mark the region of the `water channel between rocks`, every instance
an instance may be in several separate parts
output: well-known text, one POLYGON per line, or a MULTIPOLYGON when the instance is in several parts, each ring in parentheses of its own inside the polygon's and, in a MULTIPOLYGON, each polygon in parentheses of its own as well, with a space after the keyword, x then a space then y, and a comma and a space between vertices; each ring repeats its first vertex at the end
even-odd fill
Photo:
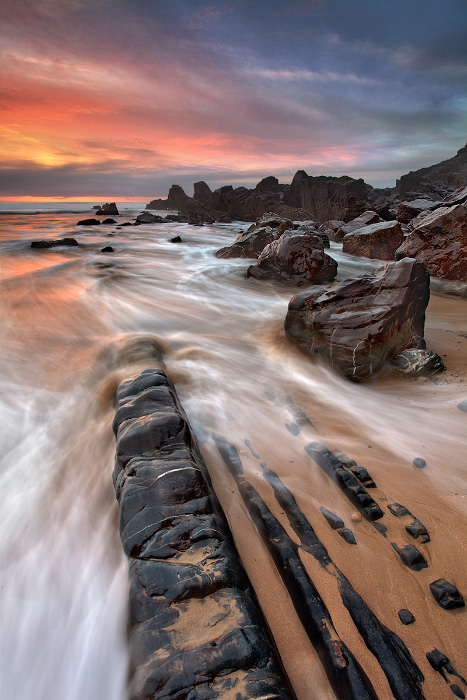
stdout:
MULTIPOLYGON (((288 531, 294 537, 259 464, 265 461, 290 489, 334 561, 380 620, 402 638, 425 676, 424 692, 427 700, 452 699, 450 688, 429 665, 424 654, 436 647, 449 657, 456 671, 467 676, 465 610, 445 611, 435 604, 427 584, 444 577, 467 594, 466 414, 456 406, 467 397, 467 301, 434 292, 428 309, 425 335, 429 349, 441 354, 448 370, 435 379, 404 380, 392 374, 372 384, 355 385, 301 354, 284 336, 283 324, 288 302, 299 288, 245 278, 246 260, 217 260, 213 251, 233 241, 245 224, 197 227, 181 224, 117 228, 76 229, 77 214, 42 214, 32 217, 3 214, 2 259, 0 426, 2 437, 2 667, 5 697, 21 700, 119 700, 125 698, 127 666, 125 633, 127 592, 126 566, 118 536, 117 510, 111 479, 115 444, 111 429, 113 393, 119 381, 153 364, 150 339, 165 349, 165 370, 174 383, 197 437, 245 567, 255 588, 299 700, 321 700, 334 697, 314 651, 307 640, 281 582, 214 443, 213 435, 226 437, 239 451, 247 477, 288 531), (388 514, 383 518, 391 536, 385 539, 368 521, 352 522, 354 508, 303 448, 313 440, 342 451, 368 469, 378 487, 372 494, 387 514, 386 503, 401 502, 428 528, 432 542, 418 546, 430 566, 416 573, 403 565, 389 541, 411 542, 400 521, 388 514), (358 546, 349 545, 332 530, 320 512, 321 505, 337 513, 354 532, 358 546), (79 247, 31 251, 32 239, 76 236, 79 247), (305 411, 311 422, 294 435, 288 397, 305 411), (408 607, 417 623, 404 627, 396 614, 408 607), (424 470, 412 465, 417 456, 427 461, 424 470), (106 244, 114 247, 114 253, 100 253, 106 244), (168 242, 179 234, 183 243, 168 242)), ((368 673, 381 699, 392 698, 385 676, 361 639, 340 599, 334 580, 305 553, 302 559, 332 615, 336 629, 368 673)), ((373 269, 378 262, 346 256, 335 243, 330 251, 339 263, 338 280, 373 269)))

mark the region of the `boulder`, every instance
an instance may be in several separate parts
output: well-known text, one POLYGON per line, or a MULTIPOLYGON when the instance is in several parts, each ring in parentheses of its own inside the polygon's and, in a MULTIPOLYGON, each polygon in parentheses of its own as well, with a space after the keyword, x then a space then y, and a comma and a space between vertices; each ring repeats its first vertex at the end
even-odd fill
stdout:
POLYGON ((135 221, 135 225, 145 224, 158 223, 162 223, 166 221, 166 219, 160 216, 151 213, 146 211, 138 215, 135 221))
POLYGON ((220 249, 216 251, 216 257, 225 258, 257 258, 264 248, 271 242, 277 238, 279 234, 277 229, 268 226, 252 230, 242 234, 239 237, 233 244, 220 249))
POLYGON ((408 223, 413 219, 422 213, 427 213, 438 205, 438 203, 430 199, 417 199, 410 201, 404 201, 399 203, 397 213, 397 220, 401 223, 408 223))
POLYGON ((114 219, 110 218, 107 218, 102 221, 102 224, 115 224, 117 223, 114 219))
POLYGON ((404 240, 404 236, 400 224, 394 220, 389 222, 375 223, 356 230, 351 233, 346 234, 343 239, 343 252, 355 255, 385 260, 393 260, 396 251, 404 240))
POLYGON ((287 337, 309 355, 322 357, 339 372, 352 380, 357 381, 378 377, 388 369, 394 357, 408 348, 417 347, 424 334, 425 311, 429 298, 429 276, 423 264, 413 259, 407 259, 391 262, 369 274, 345 280, 325 289, 315 286, 300 293, 290 301, 285 323, 287 337))
POLYGON ((93 218, 88 218, 90 219, 81 220, 77 222, 77 225, 90 226, 99 225, 101 224, 100 220, 93 218))
POLYGON ((342 220, 332 219, 325 222, 318 226, 318 230, 325 232, 334 240, 334 239, 330 232, 334 233, 346 223, 342 220))
POLYGON ((247 271, 247 275, 260 279, 275 279, 299 285, 333 281, 337 272, 337 262, 324 252, 324 246, 321 238, 304 232, 288 230, 276 240, 267 245, 261 253, 255 266, 250 266, 247 271))
POLYGON ((382 220, 376 212, 369 209, 351 221, 345 224, 332 234, 329 234, 331 239, 337 242, 342 242, 344 236, 368 225, 375 223, 381 222, 382 220))
POLYGON ((282 227, 281 233, 287 229, 293 227, 292 221, 281 216, 274 212, 265 212, 255 223, 249 230, 253 230, 259 228, 268 227, 275 228, 282 227))
POLYGON ((77 246, 80 244, 73 238, 67 237, 62 239, 50 240, 43 240, 33 241, 31 244, 31 248, 41 249, 45 249, 54 247, 65 246, 77 246))
POLYGON ((395 257, 399 259, 409 256, 421 261, 432 275, 452 280, 467 281, 467 201, 449 206, 439 207, 427 216, 423 220, 408 236, 396 252, 395 257))
POLYGON ((328 234, 324 231, 318 230, 315 223, 311 221, 295 222, 295 220, 293 225, 294 229, 300 232, 304 232, 312 235, 317 236, 322 240, 324 247, 330 248, 330 242, 328 234))
POLYGON ((393 361, 394 366, 405 376, 411 377, 426 376, 430 376, 439 373, 445 369, 442 359, 439 355, 431 351, 424 349, 407 349, 395 357, 393 361))
POLYGON ((101 206, 97 208, 96 213, 98 215, 119 215, 119 212, 115 202, 111 202, 113 203, 106 203, 101 206))

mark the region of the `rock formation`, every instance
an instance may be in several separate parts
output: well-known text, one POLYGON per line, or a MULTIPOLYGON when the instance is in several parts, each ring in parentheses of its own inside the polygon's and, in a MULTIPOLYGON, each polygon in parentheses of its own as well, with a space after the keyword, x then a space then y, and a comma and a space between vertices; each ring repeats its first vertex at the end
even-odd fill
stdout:
POLYGON ((416 199, 423 195, 427 195, 431 198, 442 199, 457 189, 466 186, 467 182, 467 144, 452 158, 441 162, 432 166, 409 172, 397 181, 395 190, 397 195, 409 199, 416 199))
POLYGON ((266 212, 245 232, 240 235, 233 244, 220 249, 216 252, 216 256, 222 258, 257 258, 267 245, 278 238, 286 230, 293 227, 292 222, 270 212, 266 212))
POLYGON ((303 231, 286 230, 278 239, 268 244, 259 255, 256 265, 248 267, 247 275, 259 279, 275 279, 298 285, 319 283, 333 281, 337 272, 337 262, 324 252, 324 245, 320 236, 315 236, 303 231))
POLYGON ((289 304, 285 325, 286 335, 309 355, 323 357, 338 371, 354 381, 358 381, 379 376, 387 369, 395 356, 408 348, 424 346, 424 332, 425 310, 429 299, 429 277, 423 265, 413 259, 406 258, 398 262, 392 262, 377 270, 374 274, 348 279, 325 289, 316 285, 295 296, 289 304))
POLYGON ((396 252, 396 260, 408 256, 416 258, 422 262, 431 274, 451 280, 467 281, 467 188, 464 188, 422 218, 417 217, 416 225, 396 252))
POLYGON ((96 215, 119 215, 119 212, 115 202, 111 202, 113 203, 106 203, 96 209, 96 215))
POLYGON ((381 217, 373 210, 367 210, 359 216, 344 224, 332 233, 329 234, 331 239, 337 242, 342 242, 345 235, 346 235, 366 226, 382 221, 381 217))
POLYGON ((251 699, 291 700, 292 696, 275 655, 265 624, 232 541, 225 517, 214 495, 207 470, 173 385, 161 369, 149 369, 121 384, 118 391, 118 403, 114 423, 117 441, 114 483, 120 507, 120 529, 123 546, 130 563, 130 629, 131 677, 129 693, 131 700, 164 700, 181 697, 196 700, 232 697, 251 699))
POLYGON ((386 260, 394 260, 395 253, 404 240, 404 236, 399 222, 382 222, 365 226, 345 235, 343 239, 343 252, 364 257, 386 260))

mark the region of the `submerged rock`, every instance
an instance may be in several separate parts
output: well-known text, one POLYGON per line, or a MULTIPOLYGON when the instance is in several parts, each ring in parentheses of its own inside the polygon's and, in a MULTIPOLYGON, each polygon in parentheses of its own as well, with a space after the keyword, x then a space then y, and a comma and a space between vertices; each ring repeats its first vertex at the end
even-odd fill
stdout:
POLYGON ((63 246, 77 246, 80 244, 74 238, 66 237, 65 238, 53 240, 43 240, 33 241, 31 244, 31 248, 42 249, 63 246))
POLYGON ((355 381, 377 377, 385 372, 396 355, 408 348, 416 346, 424 334, 425 311, 429 298, 429 277, 423 265, 415 260, 407 258, 398 262, 389 263, 372 274, 348 279, 324 289, 317 286, 311 287, 295 296, 290 302, 285 322, 285 330, 288 338, 307 354, 324 358, 340 373, 355 381))
POLYGON ((76 225, 91 226, 100 225, 101 221, 97 219, 93 218, 92 218, 87 219, 78 221, 76 225))

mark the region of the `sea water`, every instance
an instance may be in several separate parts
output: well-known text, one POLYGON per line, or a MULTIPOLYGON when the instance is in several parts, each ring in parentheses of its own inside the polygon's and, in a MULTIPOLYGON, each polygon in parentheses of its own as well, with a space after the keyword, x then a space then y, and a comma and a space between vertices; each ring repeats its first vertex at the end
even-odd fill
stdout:
MULTIPOLYGON (((317 508, 323 501, 320 476, 313 477, 302 446, 306 440, 321 440, 359 457, 363 452, 381 477, 387 469, 387 487, 397 494, 401 473, 407 474, 407 489, 420 489, 418 504, 423 512, 432 498, 444 498, 453 519, 465 517, 465 465, 459 460, 443 466, 443 454, 462 454, 465 447, 464 416, 455 406, 467 393, 462 383, 449 386, 383 380, 371 385, 355 385, 299 353, 284 336, 283 324, 288 303, 298 288, 246 278, 247 259, 217 259, 215 251, 233 241, 249 224, 239 223, 198 226, 176 223, 117 228, 117 224, 78 228, 77 219, 93 217, 92 203, 0 204, 2 299, 1 303, 0 454, 2 613, 0 662, 4 697, 19 700, 119 700, 125 697, 128 660, 126 644, 127 568, 118 537, 118 513, 111 480, 115 443, 111 428, 114 392, 119 380, 156 363, 151 342, 163 349, 165 368, 173 380, 212 469, 217 468, 212 449, 214 434, 228 438, 244 454, 247 475, 257 481, 259 472, 245 446, 246 439, 277 461, 274 466, 315 516, 318 528, 322 519, 317 508), (304 407, 314 427, 298 438, 286 429, 285 395, 304 407), (32 250, 31 241, 75 236, 80 246, 32 250), (414 457, 424 457, 430 467, 423 476, 411 465, 414 457), (181 244, 169 240, 179 234, 181 244), (399 469, 391 476, 391 462, 399 469)), ((428 323, 433 333, 445 324, 447 333, 461 333, 466 301, 439 297, 428 323)), ((373 270, 380 262, 343 255, 341 246, 333 243, 330 252, 339 262, 339 279, 373 270)), ((133 220, 145 203, 119 204, 118 224, 133 220)), ((213 475, 223 488, 225 477, 213 475)), ((365 563, 364 540, 359 555, 365 563)))

